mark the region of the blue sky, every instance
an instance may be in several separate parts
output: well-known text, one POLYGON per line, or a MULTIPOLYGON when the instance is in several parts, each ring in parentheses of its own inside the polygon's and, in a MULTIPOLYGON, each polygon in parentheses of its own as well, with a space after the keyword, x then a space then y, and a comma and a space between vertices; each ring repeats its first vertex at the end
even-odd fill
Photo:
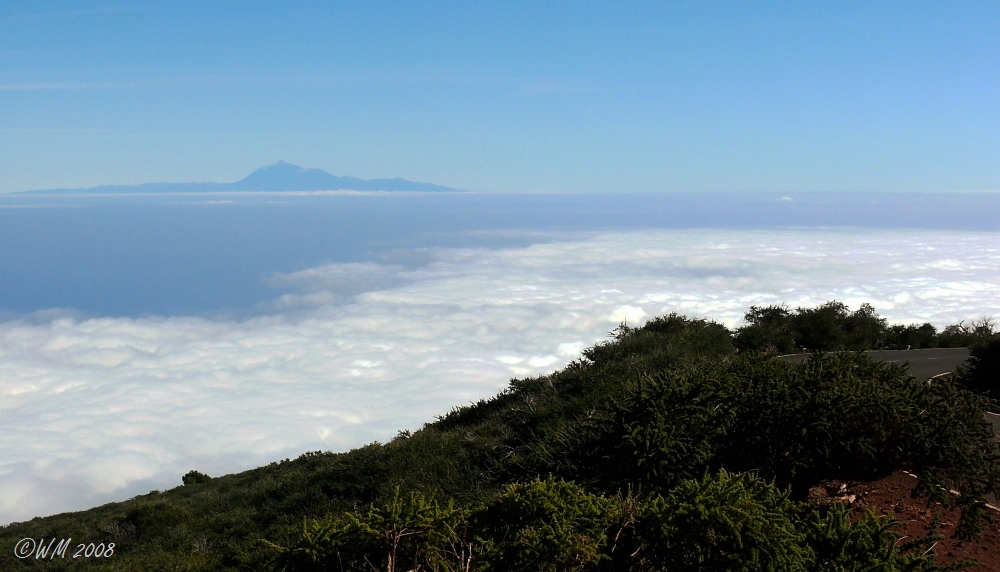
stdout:
POLYGON ((5 2, 0 5, 0 193, 37 188, 157 181, 230 181, 279 159, 340 174, 371 178, 397 176, 467 189, 504 192, 571 191, 914 191, 997 190, 1000 182, 1000 3, 801 3, 623 3, 127 2, 5 2))

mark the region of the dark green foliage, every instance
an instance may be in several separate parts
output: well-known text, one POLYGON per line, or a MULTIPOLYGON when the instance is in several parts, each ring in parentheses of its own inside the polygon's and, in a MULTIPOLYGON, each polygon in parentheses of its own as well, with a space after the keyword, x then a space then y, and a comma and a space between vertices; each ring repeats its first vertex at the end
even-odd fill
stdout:
POLYGON ((860 351, 872 349, 880 349, 882 346, 884 333, 887 327, 887 321, 879 316, 871 304, 864 303, 855 311, 850 313, 845 317, 841 327, 846 334, 843 349, 849 351, 860 351))
POLYGON ((938 347, 937 330, 931 323, 925 323, 920 326, 911 325, 907 326, 897 324, 887 327, 883 335, 883 348, 889 350, 926 349, 938 347))
POLYGON ((378 505, 372 505, 364 512, 348 512, 311 523, 304 523, 302 535, 298 542, 286 549, 271 543, 265 543, 280 552, 273 562, 274 570, 293 572, 321 572, 339 570, 384 570, 388 572, 411 570, 425 570, 432 571, 461 569, 462 565, 470 561, 469 545, 464 543, 459 533, 465 528, 467 513, 450 503, 444 506, 416 492, 403 497, 397 488, 392 498, 378 505))
POLYGON ((865 513, 863 517, 851 522, 849 508, 835 504, 824 514, 818 511, 810 511, 799 526, 803 529, 806 541, 812 552, 812 561, 807 569, 811 572, 931 572, 962 569, 972 563, 966 563, 945 567, 935 565, 933 549, 935 541, 940 538, 932 533, 926 537, 901 542, 901 535, 893 530, 897 524, 889 517, 880 517, 871 512, 865 513))
POLYGON ((339 570, 532 570, 556 572, 593 569, 604 557, 608 527, 613 518, 613 501, 587 493, 574 484, 551 479, 504 486, 491 501, 470 511, 456 508, 452 503, 443 506, 415 492, 405 499, 397 493, 387 504, 371 507, 365 512, 350 512, 304 524, 300 540, 287 548, 267 543, 279 553, 272 563, 275 570, 293 572, 313 572, 339 570))
POLYGON ((880 348, 886 324, 885 320, 879 317, 871 305, 863 304, 853 313, 842 302, 832 301, 815 308, 798 308, 791 318, 791 325, 797 346, 802 349, 815 352, 836 351, 856 351, 880 348))
POLYGON ((723 471, 716 475, 683 482, 666 497, 655 498, 644 510, 639 525, 641 563, 645 569, 684 572, 698 572, 706 570, 721 570, 737 572, 777 571, 805 571, 811 555, 805 544, 804 535, 797 529, 793 520, 795 507, 788 497, 770 484, 752 474, 735 475, 723 471))
POLYGON ((792 315, 786 306, 780 305, 764 306, 752 306, 744 316, 745 325, 737 331, 736 340, 738 346, 742 349, 764 350, 784 354, 796 352, 799 348, 791 321, 792 315))
MULTIPOLYGON (((758 342, 774 351, 825 336, 843 347, 870 343, 881 320, 868 308, 852 312, 831 303, 815 311, 757 308, 755 321, 734 336, 721 324, 669 314, 637 328, 619 327, 611 339, 585 351, 581 359, 548 376, 515 380, 496 397, 455 410, 415 432, 339 454, 316 452, 242 473, 207 479, 188 472, 181 487, 80 513, 38 519, 0 529, 0 539, 11 546, 20 537, 74 537, 74 541, 117 542, 114 560, 50 562, 52 570, 80 567, 102 570, 262 570, 273 562, 289 570, 318 570, 356 569, 387 568, 433 570, 513 569, 656 570, 651 550, 640 550, 653 521, 675 543, 708 542, 695 550, 712 555, 801 535, 805 547, 839 564, 821 565, 802 552, 809 570, 861 570, 853 562, 888 563, 894 553, 882 551, 893 535, 870 523, 859 528, 818 513, 799 502, 808 486, 825 479, 870 479, 904 468, 919 474, 921 490, 940 496, 942 487, 962 492, 962 534, 975 535, 984 494, 997 491, 1000 471, 992 435, 981 415, 989 402, 948 382, 916 382, 901 369, 855 354, 826 355, 797 366, 751 351, 758 342), (725 500, 761 514, 783 513, 773 529, 759 528, 749 512, 737 538, 704 535, 663 507, 694 507, 684 517, 740 523, 725 500), (830 333, 829 320, 838 325, 840 334, 830 333)), ((749 561, 791 569, 795 551, 788 548, 779 561, 776 545, 749 561)), ((20 565, 5 548, 0 551, 0 570, 20 565)), ((901 565, 871 564, 874 570, 911 569, 901 565)))
POLYGON ((126 514, 123 522, 130 524, 134 527, 136 540, 140 540, 146 537, 161 537, 168 533, 178 525, 190 519, 190 514, 182 508, 170 503, 161 501, 154 501, 135 504, 126 514))
POLYGON ((838 504, 822 509, 803 502, 792 501, 787 493, 751 473, 735 474, 723 472, 697 480, 685 481, 666 497, 657 497, 645 505, 636 526, 641 542, 632 570, 653 571, 696 571, 711 570, 749 572, 779 571, 838 572, 942 572, 966 567, 966 563, 945 567, 934 565, 933 544, 941 537, 933 535, 903 542, 891 518, 868 513, 851 523, 849 508, 838 504))
POLYGON ((995 491, 1000 482, 992 432, 982 416, 985 401, 946 382, 929 384, 908 378, 900 367, 884 365, 856 353, 815 358, 800 367, 751 354, 728 358, 711 364, 690 365, 639 377, 616 399, 571 432, 565 428, 558 439, 546 440, 543 466, 605 492, 618 491, 624 483, 645 490, 668 490, 709 470, 756 471, 803 495, 810 484, 826 478, 869 480, 903 469, 918 471, 928 481, 977 496, 984 485, 995 491))
POLYGON ((832 301, 815 308, 799 308, 792 318, 792 326, 796 334, 797 345, 805 350, 815 352, 843 350, 847 336, 843 326, 848 314, 846 306, 838 301, 832 301))
POLYGON ((1000 337, 971 349, 967 368, 962 371, 959 380, 964 387, 974 392, 988 397, 994 400, 1000 400, 1000 337))
POLYGON ((574 484, 550 478, 544 481, 511 484, 503 488, 494 500, 474 515, 474 528, 483 546, 489 547, 482 558, 489 569, 500 570, 536 570, 542 572, 555 572, 592 570, 604 556, 607 539, 607 531, 613 520, 612 502, 584 491, 574 484))
POLYGON ((272 543, 265 543, 270 547, 275 549, 280 553, 272 562, 275 571, 323 572, 335 570, 343 570, 345 559, 348 566, 358 566, 359 560, 363 564, 364 547, 359 547, 355 540, 359 536, 365 536, 358 528, 356 518, 342 517, 310 522, 304 521, 300 539, 294 544, 286 548, 272 543))
POLYGON ((967 324, 963 322, 948 326, 938 335, 938 345, 943 348, 954 347, 975 347, 995 339, 1000 334, 997 330, 995 321, 991 318, 982 318, 967 324))
POLYGON ((341 570, 583 571, 684 572, 832 572, 877 571, 938 572, 944 569, 933 564, 934 535, 902 543, 891 519, 868 514, 852 523, 847 508, 839 505, 824 509, 789 499, 789 493, 750 473, 735 474, 724 471, 698 479, 682 481, 669 495, 640 500, 628 495, 607 498, 587 493, 576 485, 553 479, 506 486, 487 503, 469 511, 443 509, 416 494, 404 503, 397 494, 386 508, 347 513, 305 524, 299 541, 287 548, 270 545, 279 551, 273 562, 275 572, 313 572, 341 570))
POLYGON ((195 470, 190 471, 182 477, 182 483, 185 485, 191 485, 204 484, 210 481, 212 478, 205 474, 195 470))
POLYGON ((814 308, 799 308, 792 312, 784 305, 760 307, 754 306, 743 316, 746 325, 737 330, 736 339, 737 346, 745 350, 761 350, 785 354, 800 351, 824 352, 829 351, 855 351, 881 348, 887 330, 886 321, 878 315, 870 304, 862 304, 855 312, 850 312, 846 305, 837 301, 831 301, 814 308))
POLYGON ((984 317, 969 324, 961 323, 948 326, 940 333, 929 322, 922 325, 888 325, 869 304, 863 304, 853 313, 841 302, 831 301, 814 308, 799 308, 792 312, 784 305, 752 306, 744 316, 745 325, 737 329, 734 340, 740 350, 762 351, 783 354, 802 352, 859 351, 883 349, 894 350, 965 347, 972 347, 994 339, 997 334, 994 320, 984 317))

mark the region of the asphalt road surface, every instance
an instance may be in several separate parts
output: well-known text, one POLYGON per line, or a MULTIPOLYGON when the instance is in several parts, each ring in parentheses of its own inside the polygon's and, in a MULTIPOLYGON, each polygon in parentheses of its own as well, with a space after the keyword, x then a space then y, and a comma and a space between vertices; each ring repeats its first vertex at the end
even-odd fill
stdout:
MULTIPOLYGON (((875 350, 864 352, 874 359, 891 363, 898 363, 906 365, 910 374, 919 379, 929 379, 937 375, 953 372, 957 366, 963 364, 969 356, 969 348, 944 348, 942 349, 899 350, 875 350)), ((778 357, 778 359, 795 363, 801 363, 809 358, 809 354, 791 354, 778 357)))

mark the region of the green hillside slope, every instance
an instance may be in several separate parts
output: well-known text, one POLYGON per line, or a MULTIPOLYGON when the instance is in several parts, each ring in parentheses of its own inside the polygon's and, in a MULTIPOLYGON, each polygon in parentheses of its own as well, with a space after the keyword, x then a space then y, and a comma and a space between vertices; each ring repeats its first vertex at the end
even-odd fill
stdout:
POLYGON ((651 320, 640 328, 619 327, 610 340, 585 351, 582 358, 547 376, 516 380, 494 398, 454 410, 416 432, 340 454, 319 452, 218 479, 191 473, 184 486, 81 512, 17 523, 0 530, 1 569, 188 570, 711 570, 935 570, 925 552, 933 540, 899 543, 884 520, 873 516, 851 524, 843 509, 819 507, 805 500, 810 487, 823 480, 873 480, 901 469, 917 473, 919 489, 964 508, 959 533, 974 537, 983 518, 983 496, 1000 491, 1000 468, 993 433, 982 415, 992 402, 947 380, 930 383, 910 378, 904 369, 854 353, 819 355, 800 365, 779 361, 763 350, 770 332, 751 332, 766 341, 754 346, 717 323, 673 315, 651 320), (12 550, 18 538, 73 538, 65 557, 16 559, 12 550), (115 545, 111 557, 70 558, 79 543, 115 545))

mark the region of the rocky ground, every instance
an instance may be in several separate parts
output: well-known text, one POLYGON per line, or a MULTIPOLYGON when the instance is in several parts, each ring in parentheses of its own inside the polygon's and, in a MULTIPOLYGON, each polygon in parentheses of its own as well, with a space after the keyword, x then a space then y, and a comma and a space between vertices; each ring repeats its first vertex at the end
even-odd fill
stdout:
POLYGON ((847 502, 851 504, 852 510, 859 514, 867 510, 875 510, 877 514, 892 516, 899 524, 895 530, 908 539, 926 536, 935 515, 939 516, 938 534, 944 537, 934 546, 938 564, 947 564, 964 560, 973 560, 978 563, 966 569, 971 572, 1000 572, 1000 512, 991 510, 995 520, 987 526, 978 542, 960 541, 953 537, 960 513, 955 509, 947 510, 938 503, 934 503, 929 507, 926 498, 910 498, 916 480, 914 476, 900 472, 887 477, 870 483, 843 483, 833 482, 823 483, 809 493, 818 502, 847 502))

